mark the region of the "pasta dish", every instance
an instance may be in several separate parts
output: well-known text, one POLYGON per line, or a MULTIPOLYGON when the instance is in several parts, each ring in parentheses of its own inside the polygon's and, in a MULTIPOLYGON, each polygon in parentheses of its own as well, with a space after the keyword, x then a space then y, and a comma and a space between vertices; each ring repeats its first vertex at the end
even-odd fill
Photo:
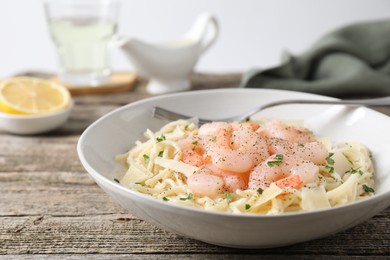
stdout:
POLYGON ((356 142, 333 143, 327 137, 318 137, 300 122, 292 122, 273 120, 237 122, 230 123, 222 122, 212 122, 198 127, 195 121, 178 120, 165 125, 157 133, 146 129, 145 136, 146 140, 137 141, 135 146, 125 154, 118 155, 116 159, 126 165, 127 171, 118 181, 124 186, 142 193, 150 195, 167 202, 215 211, 237 213, 276 214, 287 212, 309 211, 334 207, 365 198, 374 194, 373 164, 370 152, 363 144, 356 142))

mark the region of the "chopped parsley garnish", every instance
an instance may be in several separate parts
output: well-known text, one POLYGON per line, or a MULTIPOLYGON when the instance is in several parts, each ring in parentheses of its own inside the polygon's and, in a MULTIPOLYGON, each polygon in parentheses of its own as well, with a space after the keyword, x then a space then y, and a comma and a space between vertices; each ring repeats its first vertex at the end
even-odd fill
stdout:
POLYGON ((334 165, 335 161, 331 158, 334 154, 335 153, 329 153, 328 157, 326 157, 326 160, 329 165, 334 165))
POLYGON ((226 199, 230 202, 232 200, 232 196, 231 193, 227 192, 226 195, 226 199))
POLYGON ((210 141, 215 142, 217 138, 218 137, 214 136, 210 139, 210 141))
POLYGON ((197 144, 198 146, 198 141, 196 140, 197 141, 193 141, 192 144, 196 146, 197 144))
POLYGON ((334 167, 333 167, 335 162, 333 158, 330 158, 335 154, 333 153, 329 153, 328 157, 326 157, 327 166, 326 164, 325 168, 329 171, 327 172, 332 173, 334 172, 334 167))
POLYGON ((134 183, 142 186, 145 186, 145 184, 140 182, 136 182, 134 183))
POLYGON ((248 204, 245 204, 245 209, 247 210, 251 208, 252 207, 248 204))
POLYGON ((165 151, 160 151, 158 155, 158 157, 162 157, 163 156, 163 152, 165 151))
POLYGON ((334 171, 334 167, 327 165, 325 167, 328 171, 329 173, 333 173, 334 171))
POLYGON ((269 167, 278 166, 282 164, 283 159, 283 155, 281 154, 276 154, 275 156, 275 160, 271 161, 268 161, 267 164, 269 167))
POLYGON ((157 142, 161 142, 166 140, 166 137, 164 135, 160 135, 162 136, 156 138, 157 142))
POLYGON ((277 160, 283 160, 283 155, 281 154, 276 154, 275 157, 277 160))
POLYGON ((262 194, 264 190, 262 188, 258 188, 260 189, 257 189, 257 192, 260 196, 262 194))
POLYGON ((364 184, 362 185, 364 186, 362 186, 365 192, 369 193, 373 193, 376 191, 374 189, 364 184))
POLYGON ((183 201, 187 200, 191 200, 193 198, 193 194, 192 193, 188 193, 190 194, 185 198, 181 198, 179 199, 183 201))
POLYGON ((120 181, 116 178, 113 179, 113 180, 118 183, 120 183, 120 181))
POLYGON ((143 158, 145 162, 149 162, 150 161, 150 157, 148 155, 144 154, 143 157, 143 158))
POLYGON ((170 200, 166 197, 161 198, 165 201, 169 201, 170 200))
POLYGON ((364 173, 361 169, 360 171, 360 167, 358 168, 352 168, 344 173, 349 173, 353 174, 358 173, 361 175, 365 174, 364 173))

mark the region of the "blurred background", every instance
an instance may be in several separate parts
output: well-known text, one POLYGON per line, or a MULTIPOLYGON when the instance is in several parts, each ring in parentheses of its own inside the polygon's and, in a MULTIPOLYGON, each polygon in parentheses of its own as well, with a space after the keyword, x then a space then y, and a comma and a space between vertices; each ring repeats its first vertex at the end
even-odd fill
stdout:
MULTIPOLYGON (((287 1, 283 0, 143 0, 121 0, 118 34, 134 37, 153 42, 172 39, 188 31, 199 14, 203 12, 209 12, 215 14, 220 24, 220 35, 217 41, 200 60, 197 65, 196 70, 200 72, 240 72, 253 68, 262 68, 279 64, 282 51, 286 50, 294 54, 298 54, 310 47, 313 42, 326 33, 341 26, 361 21, 373 20, 390 17, 390 0, 321 0, 317 1, 305 0, 287 1)), ((57 67, 54 45, 49 36, 43 8, 43 0, 5 0, 1 3, 0 28, 1 36, 0 49, 0 77, 6 77, 18 72, 29 70, 44 70, 53 73, 57 67)), ((133 67, 119 50, 111 49, 111 64, 114 70, 119 71, 133 70, 133 67)))

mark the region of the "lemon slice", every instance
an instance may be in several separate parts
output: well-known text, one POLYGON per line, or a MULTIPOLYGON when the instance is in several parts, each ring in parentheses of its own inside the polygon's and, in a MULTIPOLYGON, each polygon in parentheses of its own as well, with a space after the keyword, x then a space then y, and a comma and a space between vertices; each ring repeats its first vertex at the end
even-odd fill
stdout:
POLYGON ((14 114, 21 114, 28 115, 49 113, 61 110, 68 106, 71 101, 71 96, 68 90, 63 86, 54 82, 47 80, 29 77, 14 77, 0 82, 0 109, 4 112, 14 114))

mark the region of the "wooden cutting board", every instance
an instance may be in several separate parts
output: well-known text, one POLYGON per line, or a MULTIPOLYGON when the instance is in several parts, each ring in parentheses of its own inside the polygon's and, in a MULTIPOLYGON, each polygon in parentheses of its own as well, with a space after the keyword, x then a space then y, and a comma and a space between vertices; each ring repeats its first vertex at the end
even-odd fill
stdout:
POLYGON ((138 80, 137 74, 130 72, 117 72, 112 74, 111 80, 101 85, 95 86, 85 85, 87 86, 76 86, 61 82, 57 76, 52 77, 51 80, 55 81, 67 87, 72 95, 78 95, 99 94, 103 94, 123 92, 129 91, 133 89, 138 80))

